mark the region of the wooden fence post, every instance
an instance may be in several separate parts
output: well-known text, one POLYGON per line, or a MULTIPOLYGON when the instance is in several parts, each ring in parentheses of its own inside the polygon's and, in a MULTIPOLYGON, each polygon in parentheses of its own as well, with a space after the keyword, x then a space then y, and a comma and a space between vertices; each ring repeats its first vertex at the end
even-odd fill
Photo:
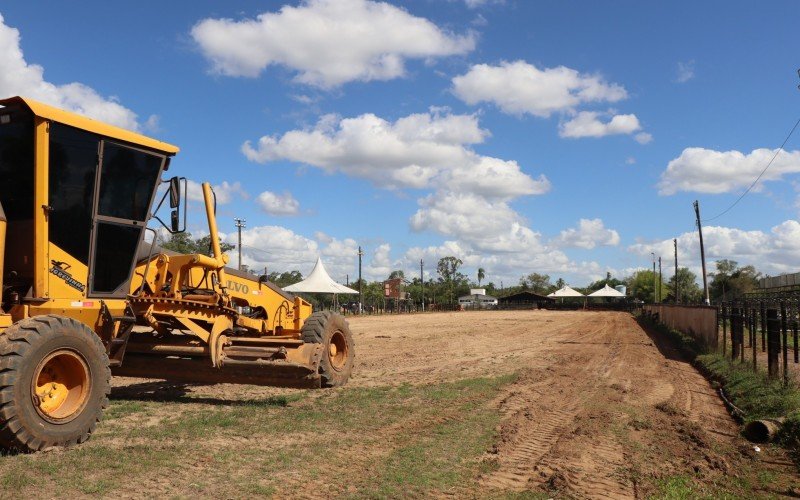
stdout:
POLYGON ((779 372, 779 368, 778 364, 779 360, 780 342, 780 320, 778 316, 778 310, 774 308, 766 309, 767 344, 768 375, 770 379, 774 379, 778 378, 779 372))

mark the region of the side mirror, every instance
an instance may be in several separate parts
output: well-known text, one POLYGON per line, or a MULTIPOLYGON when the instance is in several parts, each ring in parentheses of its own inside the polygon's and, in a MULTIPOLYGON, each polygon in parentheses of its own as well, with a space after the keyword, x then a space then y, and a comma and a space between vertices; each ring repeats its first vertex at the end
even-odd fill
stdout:
POLYGON ((179 210, 180 209, 176 208, 171 211, 171 230, 174 234, 180 232, 180 223, 179 210))
POLYGON ((170 208, 174 209, 180 206, 181 200, 181 194, 180 177, 172 177, 169 182, 170 185, 169 190, 170 204, 170 208))

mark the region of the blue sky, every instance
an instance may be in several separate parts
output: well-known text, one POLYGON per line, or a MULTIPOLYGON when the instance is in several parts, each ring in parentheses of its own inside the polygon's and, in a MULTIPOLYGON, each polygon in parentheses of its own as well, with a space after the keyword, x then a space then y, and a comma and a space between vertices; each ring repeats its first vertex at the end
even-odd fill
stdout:
MULTIPOLYGON (((672 238, 678 238, 681 264, 700 271, 692 201, 699 198, 704 217, 714 217, 737 199, 764 167, 800 115, 796 22, 800 8, 795 2, 548 2, 513 0, 417 0, 386 2, 359 0, 309 0, 302 2, 162 2, 50 4, 46 10, 32 2, 11 2, 0 7, 0 95, 26 95, 137 130, 182 147, 170 172, 214 184, 220 201, 218 219, 227 239, 234 239, 233 217, 246 217, 244 260, 253 267, 308 272, 319 254, 336 280, 357 274, 357 245, 365 247, 365 276, 382 280, 393 269, 417 270, 420 258, 431 271, 439 257, 452 254, 464 260, 467 274, 484 266, 489 282, 514 284, 521 275, 539 271, 580 286, 609 272, 620 278, 650 264, 650 251, 663 256, 666 270, 672 267, 672 238)), ((730 258, 772 274, 797 271, 800 263, 800 225, 797 221, 800 162, 799 131, 753 191, 725 215, 706 224, 708 260, 730 258)), ((190 213, 190 229, 199 236, 206 226, 196 200, 190 213)))

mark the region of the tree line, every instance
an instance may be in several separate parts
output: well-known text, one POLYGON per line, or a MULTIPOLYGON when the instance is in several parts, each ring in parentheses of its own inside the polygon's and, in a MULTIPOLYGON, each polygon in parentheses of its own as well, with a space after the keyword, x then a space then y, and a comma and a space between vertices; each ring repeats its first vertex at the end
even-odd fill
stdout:
MULTIPOLYGON (((455 256, 444 256, 437 261, 436 274, 423 281, 419 276, 406 277, 404 270, 393 270, 386 279, 403 279, 404 290, 414 304, 421 304, 424 296, 425 304, 456 304, 460 296, 468 295, 471 288, 484 288, 488 296, 502 297, 528 291, 545 296, 563 287, 567 283, 560 277, 553 282, 550 275, 535 272, 521 276, 516 284, 506 286, 501 282, 499 287, 494 281, 486 281, 486 271, 480 266, 476 271, 475 280, 462 272, 463 261, 455 256)), ((672 271, 661 277, 651 270, 640 270, 622 279, 614 278, 609 272, 604 279, 595 281, 584 287, 572 287, 578 291, 587 295, 608 285, 612 287, 626 285, 628 297, 646 302, 655 302, 660 298, 661 302, 674 303, 677 277, 679 303, 694 304, 703 302, 703 290, 699 284, 697 275, 685 267, 679 267, 676 277, 672 271)), ((715 272, 710 273, 709 293, 712 303, 733 299, 756 289, 762 274, 751 265, 741 266, 735 261, 724 259, 715 262, 715 272)), ((181 253, 200 253, 210 255, 210 236, 194 239, 188 232, 172 234, 168 240, 159 242, 161 247, 181 253)), ((357 290, 361 287, 364 304, 379 307, 385 305, 383 281, 368 281, 363 279, 349 283, 350 287, 357 290)), ((302 281, 303 275, 297 270, 267 272, 268 279, 281 288, 302 281)), ((309 299, 317 305, 326 305, 333 301, 332 297, 322 294, 311 294, 309 299)), ((221 242, 223 253, 235 249, 234 245, 221 242)), ((259 274, 254 270, 250 270, 255 275, 259 274)))

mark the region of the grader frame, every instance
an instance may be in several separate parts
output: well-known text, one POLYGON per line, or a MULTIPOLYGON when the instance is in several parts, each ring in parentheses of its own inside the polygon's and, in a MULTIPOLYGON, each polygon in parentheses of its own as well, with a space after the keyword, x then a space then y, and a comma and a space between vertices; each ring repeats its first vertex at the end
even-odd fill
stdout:
POLYGON ((347 383, 354 361, 353 339, 346 322, 339 315, 312 311, 311 303, 283 291, 266 280, 224 267, 229 259, 220 249, 212 189, 207 182, 202 185, 211 244, 210 254, 180 255, 143 242, 159 186, 168 183, 173 232, 179 230, 182 194, 179 179, 161 180, 178 147, 21 97, 0 100, 0 354, 0 447, 31 451, 81 442, 90 436, 108 400, 110 374, 196 382, 222 382, 299 387, 330 387, 347 383))

